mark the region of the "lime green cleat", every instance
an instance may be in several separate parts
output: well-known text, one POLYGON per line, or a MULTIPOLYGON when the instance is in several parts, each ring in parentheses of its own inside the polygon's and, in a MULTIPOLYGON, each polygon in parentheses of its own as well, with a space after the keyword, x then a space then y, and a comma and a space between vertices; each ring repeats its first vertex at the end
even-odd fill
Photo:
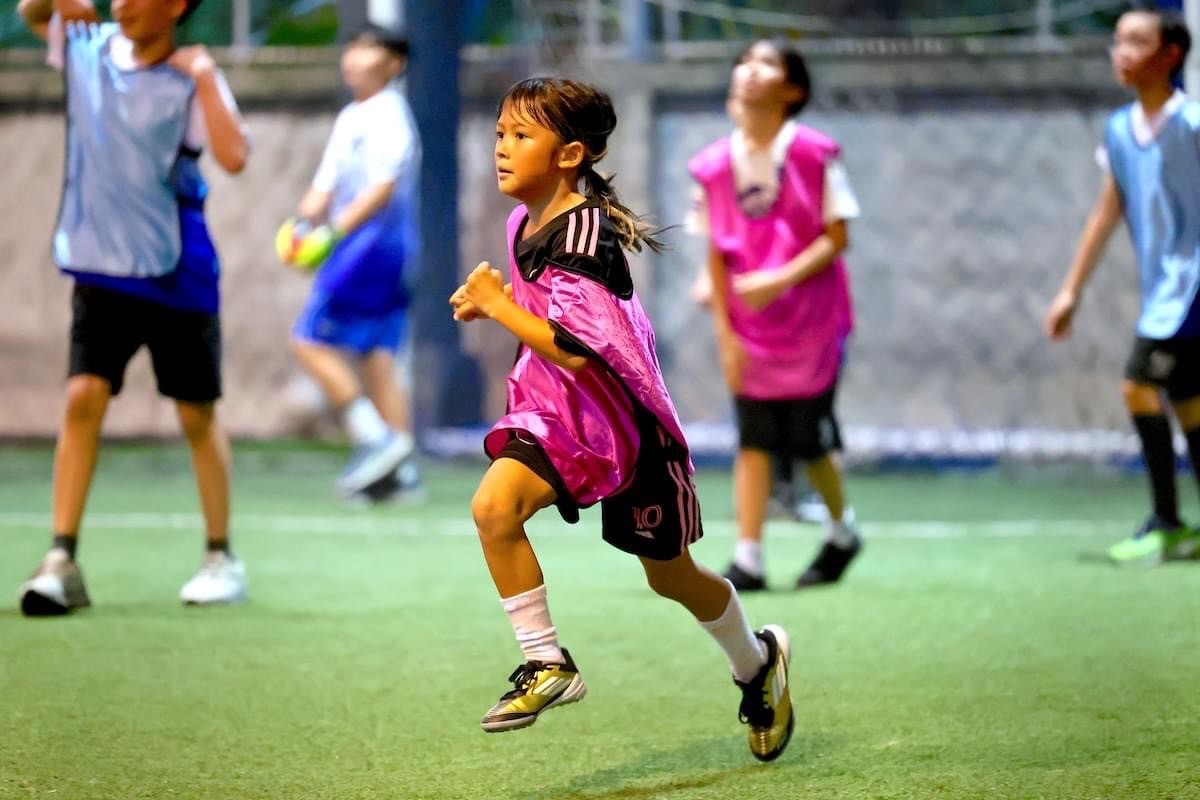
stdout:
POLYGON ((1200 559, 1200 530, 1186 526, 1167 535, 1164 543, 1165 557, 1169 560, 1185 560, 1200 559))
POLYGON ((1108 553, 1110 559, 1117 565, 1149 567, 1158 566, 1166 560, 1182 560, 1200 557, 1200 532, 1183 525, 1168 528, 1153 516, 1138 532, 1110 547, 1108 553))

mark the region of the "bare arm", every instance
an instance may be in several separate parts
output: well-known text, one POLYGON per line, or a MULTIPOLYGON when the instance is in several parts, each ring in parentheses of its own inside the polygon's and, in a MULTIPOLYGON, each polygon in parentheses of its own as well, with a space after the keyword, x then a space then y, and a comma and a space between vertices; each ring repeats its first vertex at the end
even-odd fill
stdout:
POLYGON ((811 278, 826 269, 849 245, 848 226, 845 220, 839 220, 826 225, 823 233, 792 259, 776 269, 759 271, 745 275, 736 281, 735 288, 744 303, 755 309, 763 308, 788 289, 811 278))
POLYGON ((741 342, 731 327, 728 311, 728 291, 727 267, 723 254, 709 241, 708 268, 712 284, 711 309, 720 362, 729 390, 735 394, 741 391, 742 383, 742 373, 745 360, 745 352, 741 342))
POLYGON ((58 12, 64 22, 74 21, 97 22, 98 17, 91 0, 19 0, 17 11, 31 32, 43 40, 48 38, 49 25, 53 15, 58 12))
POLYGON ((555 342, 555 331, 548 321, 534 315, 517 305, 505 290, 499 270, 492 269, 487 262, 482 262, 469 275, 466 282, 452 298, 451 302, 470 303, 478 313, 494 320, 508 330, 522 342, 540 355, 557 365, 573 372, 583 369, 589 363, 587 358, 561 349, 555 342))
POLYGON ((298 214, 303 218, 310 221, 322 220, 328 212, 332 201, 332 193, 328 191, 323 191, 311 186, 303 196, 298 207, 298 214))
POLYGON ((20 0, 17 7, 17 11, 26 25, 33 34, 44 40, 46 39, 50 21, 54 12, 54 5, 53 0, 20 0))
POLYGON ((178 49, 167 59, 170 65, 195 81, 197 99, 203 113, 209 148, 216 162, 228 172, 236 174, 244 168, 249 149, 242 120, 238 113, 227 105, 218 82, 218 72, 215 62, 204 46, 197 45, 178 49))
POLYGON ((342 234, 346 234, 360 226, 388 204, 395 187, 395 181, 388 181, 370 185, 362 189, 331 223, 336 231, 342 234))
POLYGON ((1072 320, 1083 290, 1097 266, 1109 239, 1121 219, 1122 209, 1120 195, 1113 177, 1108 174, 1086 223, 1064 281, 1047 314, 1044 325, 1047 335, 1058 341, 1069 336, 1072 320))
POLYGON ((244 169, 249 149, 241 117, 226 106, 216 82, 214 74, 197 80, 197 97, 201 104, 204 114, 209 144, 212 154, 217 163, 228 172, 234 174, 240 173, 244 169))

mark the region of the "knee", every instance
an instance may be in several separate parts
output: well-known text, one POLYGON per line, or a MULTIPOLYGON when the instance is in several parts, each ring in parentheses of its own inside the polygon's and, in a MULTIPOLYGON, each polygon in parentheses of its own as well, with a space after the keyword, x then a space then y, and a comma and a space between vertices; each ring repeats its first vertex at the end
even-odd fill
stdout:
POLYGON ((178 414, 182 430, 185 437, 190 444, 196 444, 208 438, 215 424, 215 404, 204 404, 200 405, 179 403, 178 408, 178 414))
POLYGON ((522 504, 518 498, 508 496, 496 491, 481 487, 472 498, 471 507, 472 516, 481 539, 485 541, 493 541, 499 539, 520 528, 519 527, 530 515, 523 513, 522 504))
POLYGON ((71 378, 68 382, 67 391, 66 418, 68 422, 76 424, 99 425, 102 421, 110 391, 108 383, 105 379, 90 375, 80 375, 71 378))
POLYGON ((1132 414, 1139 415, 1159 414, 1163 413, 1162 401, 1156 388, 1126 380, 1121 383, 1122 396, 1127 410, 1132 414))

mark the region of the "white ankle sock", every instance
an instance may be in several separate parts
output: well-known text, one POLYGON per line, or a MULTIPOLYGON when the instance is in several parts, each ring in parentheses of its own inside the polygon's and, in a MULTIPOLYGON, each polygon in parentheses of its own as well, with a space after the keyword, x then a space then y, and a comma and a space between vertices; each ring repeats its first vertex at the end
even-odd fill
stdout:
POLYGON ((746 619, 739 597, 733 586, 726 581, 730 591, 730 598, 726 609, 717 620, 699 623, 714 639, 726 654, 735 679, 743 683, 752 679, 766 662, 768 653, 766 646, 754 633, 746 619))
POLYGON ((501 603, 510 620, 517 640, 527 661, 535 661, 560 664, 565 662, 548 609, 545 584, 532 590, 507 598, 502 598, 501 603))
POLYGON ((342 412, 342 416, 346 431, 353 444, 357 446, 381 440, 387 435, 389 429, 371 401, 364 396, 359 396, 346 405, 342 412))
POLYGON ((760 577, 764 574, 762 546, 761 541, 742 538, 738 537, 735 542, 735 550, 733 561, 741 570, 755 576, 760 577))
POLYGON ((831 543, 840 548, 852 548, 858 538, 857 531, 849 524, 843 520, 831 520, 826 523, 826 530, 825 541, 831 543))

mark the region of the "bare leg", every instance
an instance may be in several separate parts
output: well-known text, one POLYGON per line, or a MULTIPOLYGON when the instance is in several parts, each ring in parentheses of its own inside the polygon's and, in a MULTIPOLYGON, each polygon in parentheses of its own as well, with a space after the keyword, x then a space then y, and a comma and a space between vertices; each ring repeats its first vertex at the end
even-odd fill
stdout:
POLYGON ((192 463, 196 478, 209 549, 227 550, 229 533, 231 456, 229 440, 217 420, 215 403, 197 404, 176 401, 177 415, 191 451, 192 463))
POLYGON ((543 584, 543 575, 539 563, 525 532, 524 524, 537 511, 554 501, 555 493, 551 487, 521 462, 501 457, 490 466, 472 500, 471 508, 489 571, 501 598, 508 598, 535 589, 543 584))
POLYGON ((661 596, 674 600, 687 608, 724 651, 728 659, 735 678, 744 683, 754 678, 767 660, 767 650, 748 623, 738 596, 728 581, 694 562, 686 550, 682 555, 668 561, 641 558, 649 586, 661 596))
POLYGON ((689 610, 699 622, 710 622, 719 618, 727 607, 733 590, 728 581, 693 560, 688 551, 669 561, 640 558, 650 588, 660 595, 676 601, 689 610))
POLYGON ((736 454, 734 468, 734 491, 735 513, 738 538, 757 542, 761 541, 770 491, 770 456, 764 451, 755 449, 741 448, 736 454))
POLYGON ((67 383, 67 405, 56 448, 53 471, 52 512, 52 523, 55 535, 77 538, 84 509, 97 462, 101 426, 111 395, 111 387, 106 379, 87 374, 72 376, 67 383))
POLYGON ((400 385, 396 375, 396 362, 391 353, 385 350, 376 350, 367 355, 363 363, 363 375, 367 394, 383 419, 393 429, 411 433, 411 419, 408 396, 400 385))
POLYGON ((302 366, 320 386, 334 407, 339 410, 343 408, 363 392, 358 378, 342 354, 335 348, 309 341, 293 339, 292 348, 302 366))
POLYGON ((844 511, 844 493, 842 481, 839 469, 831 453, 826 455, 821 458, 806 465, 806 475, 816 491, 820 494, 828 509, 830 519, 834 521, 841 521, 844 511))

